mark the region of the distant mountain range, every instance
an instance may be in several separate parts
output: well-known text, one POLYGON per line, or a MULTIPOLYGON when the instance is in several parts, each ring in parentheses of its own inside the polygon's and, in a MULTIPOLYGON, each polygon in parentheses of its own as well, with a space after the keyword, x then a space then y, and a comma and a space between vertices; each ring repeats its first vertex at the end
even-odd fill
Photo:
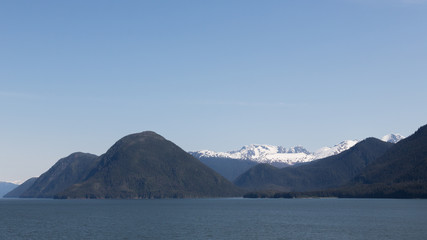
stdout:
POLYGON ((194 157, 170 141, 153 132, 145 132, 128 135, 116 142, 105 154, 98 156, 86 153, 74 153, 60 160, 38 178, 31 178, 8 193, 5 197, 68 198, 124 198, 128 199, 143 198, 186 198, 242 196, 246 192, 245 197, 370 197, 427 198, 427 124, 405 140, 399 135, 386 135, 382 139, 368 138, 362 141, 345 141, 331 148, 324 148, 312 153, 300 146, 288 149, 281 147, 266 145, 248 145, 239 150, 226 153, 216 153, 208 151, 193 152, 194 157), (312 156, 311 161, 304 161, 297 156, 312 156), (280 160, 284 167, 280 168, 272 165, 280 160))
MULTIPOLYGON (((332 147, 323 147, 312 153, 302 146, 296 146, 288 149, 282 146, 266 145, 261 145, 255 144, 244 146, 239 150, 224 152, 216 152, 208 150, 203 150, 189 153, 198 158, 224 158, 246 160, 254 161, 260 163, 268 163, 272 165, 284 166, 310 162, 314 160, 319 159, 338 154, 352 147, 360 141, 357 140, 346 140, 332 147)), ((385 142, 395 143, 405 138, 398 134, 389 134, 381 138, 385 142)))
POLYGON ((412 135, 394 144, 386 143, 373 138, 369 138, 357 144, 350 149, 337 155, 309 163, 305 165, 279 169, 271 166, 257 165, 237 178, 235 184, 254 191, 245 195, 247 197, 346 197, 369 198, 427 198, 427 141, 427 124, 412 135))
POLYGON ((310 162, 314 160, 332 155, 337 154, 348 149, 357 143, 357 140, 348 140, 332 147, 324 147, 315 152, 310 152, 302 146, 296 146, 288 149, 282 146, 262 145, 255 144, 244 146, 239 150, 224 152, 216 152, 208 150, 205 150, 189 153, 198 158, 223 158, 245 160, 253 161, 259 163, 267 163, 278 167, 282 167, 302 163, 310 162))
POLYGON ((13 183, 7 182, 0 182, 0 198, 1 198, 10 191, 18 186, 18 185, 13 183))
POLYGON ((332 188, 341 186, 347 183, 360 173, 368 165, 386 152, 393 144, 373 138, 369 138, 358 143, 351 148, 338 154, 302 165, 284 168, 277 168, 268 164, 259 164, 238 177, 234 182, 238 186, 252 190, 271 190, 293 192, 311 191, 332 188))
MULTIPOLYGON (((266 163, 279 168, 306 163, 338 154, 349 149, 358 143, 358 140, 346 140, 332 147, 323 147, 314 152, 310 152, 305 148, 301 146, 297 146, 290 148, 286 148, 281 146, 265 145, 260 145, 254 144, 245 146, 238 150, 226 152, 216 152, 208 150, 204 150, 193 152, 188 152, 210 167, 227 178, 232 181, 238 176, 250 168, 260 163, 266 163)), ((388 134, 381 139, 386 142, 395 143, 405 138, 399 134, 388 134)))

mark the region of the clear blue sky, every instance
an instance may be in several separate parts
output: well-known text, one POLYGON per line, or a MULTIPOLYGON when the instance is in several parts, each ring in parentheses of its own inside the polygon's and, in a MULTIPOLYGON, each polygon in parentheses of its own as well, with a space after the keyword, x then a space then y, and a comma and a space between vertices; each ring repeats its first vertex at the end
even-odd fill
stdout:
POLYGON ((379 137, 389 133, 398 133, 408 136, 427 121, 427 0, 364 0, 194 1, 0 1, 0 180, 22 180, 42 174, 59 159, 77 151, 102 154, 118 139, 128 134, 148 130, 154 130, 188 151, 206 149, 221 151, 233 150, 252 143, 288 146, 301 145, 312 151, 324 146, 332 146, 346 139, 363 139, 370 136, 379 137))

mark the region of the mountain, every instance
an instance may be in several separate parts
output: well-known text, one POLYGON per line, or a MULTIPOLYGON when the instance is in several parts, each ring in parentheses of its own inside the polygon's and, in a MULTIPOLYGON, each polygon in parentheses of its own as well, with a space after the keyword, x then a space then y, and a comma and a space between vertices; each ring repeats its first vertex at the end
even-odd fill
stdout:
POLYGON ((271 190, 292 192, 311 191, 332 188, 342 186, 350 181, 364 170, 366 166, 386 152, 393 144, 384 142, 374 138, 367 138, 349 149, 338 154, 302 165, 284 168, 280 169, 267 164, 261 164, 252 168, 237 178, 234 182, 237 186, 252 190, 271 190))
POLYGON ((126 136, 118 141, 104 154, 98 159, 99 163, 88 175, 82 183, 75 184, 54 197, 58 198, 184 198, 207 197, 218 197, 241 196, 241 190, 223 177, 177 146, 156 133, 149 131, 126 136))
MULTIPOLYGON (((332 147, 324 147, 312 152, 309 151, 302 146, 297 146, 290 148, 286 148, 281 146, 267 145, 254 144, 243 146, 240 150, 236 150, 227 152, 218 152, 207 150, 188 152, 198 159, 204 158, 208 158, 212 159, 216 158, 227 159, 234 159, 252 161, 259 163, 267 163, 277 167, 289 166, 301 163, 305 163, 335 155, 336 155, 352 147, 360 141, 357 140, 345 140, 332 147)), ((382 137, 381 140, 386 142, 395 143, 405 138, 399 134, 389 134, 382 137)))
POLYGON ((251 145, 243 146, 240 150, 227 152, 215 152, 207 150, 204 150, 196 152, 191 152, 189 153, 198 158, 223 158, 244 160, 253 161, 259 163, 282 164, 286 165, 290 165, 297 162, 303 162, 307 161, 307 155, 311 154, 307 150, 300 146, 288 149, 280 146, 266 145, 261 145, 253 144, 251 145))
POLYGON ((405 138, 405 137, 401 136, 403 135, 397 134, 388 134, 381 138, 382 141, 393 143, 396 143, 405 138))
POLYGON ((301 146, 292 147, 288 149, 280 146, 266 145, 259 145, 255 144, 244 146, 240 150, 227 152, 217 152, 205 150, 189 153, 217 172, 231 181, 234 181, 238 176, 242 174, 250 168, 260 163, 266 163, 279 168, 310 162, 314 160, 337 154, 348 149, 353 146, 359 141, 356 140, 346 140, 332 147, 324 147, 313 153, 301 146))
POLYGON ((198 158, 212 158, 235 159, 251 161, 259 163, 267 163, 277 167, 283 167, 303 163, 310 162, 314 160, 337 154, 348 149, 353 146, 359 141, 355 140, 346 140, 332 147, 324 147, 315 152, 310 152, 302 146, 296 146, 288 149, 281 146, 265 145, 252 144, 243 147, 239 150, 227 152, 217 152, 205 150, 189 153, 198 158))
POLYGON ((227 152, 217 152, 206 150, 195 152, 191 152, 189 153, 198 158, 214 158, 237 159, 242 160, 253 161, 259 163, 268 163, 273 165, 277 164, 281 166, 281 167, 291 165, 296 163, 300 163, 313 160, 312 158, 307 150, 300 146, 288 149, 280 146, 251 144, 253 145, 244 146, 239 150, 227 152))
POLYGON ((4 196, 4 195, 18 186, 18 185, 13 183, 7 182, 0 182, 0 198, 4 196))
MULTIPOLYGON (((281 146, 255 144, 243 146, 240 150, 225 152, 216 152, 208 150, 189 152, 191 154, 220 174, 228 179, 228 180, 233 181, 240 175, 252 167, 259 163, 266 163, 279 168, 308 163, 312 161, 324 158, 338 154, 349 149, 359 142, 358 140, 345 140, 332 147, 323 147, 314 152, 311 152, 301 146, 296 146, 288 149, 281 146)), ((381 138, 385 142, 395 143, 405 138, 399 134, 389 134, 381 138)))
POLYGON ((92 154, 78 152, 72 154, 67 157, 61 159, 46 172, 41 175, 29 188, 20 195, 20 197, 27 198, 52 198, 56 194, 64 190, 74 184, 83 181, 88 172, 94 168, 97 161, 97 156, 92 154))
POLYGON ((349 149, 355 145, 360 141, 356 140, 345 140, 336 145, 332 147, 324 147, 319 149, 313 154, 314 156, 313 160, 315 160, 325 158, 331 156, 336 155, 349 149))
POLYGON ((352 183, 335 191, 334 195, 348 197, 382 197, 405 198, 427 198, 427 124, 417 130, 414 134, 396 143, 392 148, 370 165, 355 178, 352 183))
POLYGON ((27 180, 23 183, 18 186, 9 192, 5 195, 4 194, 4 198, 19 198, 21 195, 23 193, 29 189, 34 183, 37 179, 37 177, 34 177, 27 180))

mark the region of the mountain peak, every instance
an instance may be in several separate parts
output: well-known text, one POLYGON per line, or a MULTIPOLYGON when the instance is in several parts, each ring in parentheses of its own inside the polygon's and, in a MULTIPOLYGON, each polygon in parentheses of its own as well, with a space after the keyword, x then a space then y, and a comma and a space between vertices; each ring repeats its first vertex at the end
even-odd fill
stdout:
POLYGON ((399 134, 389 134, 384 136, 380 139, 385 142, 396 143, 405 138, 405 137, 399 134))
POLYGON ((336 145, 332 147, 324 147, 318 150, 314 153, 315 157, 315 159, 319 159, 323 158, 340 153, 348 149, 349 149, 355 145, 360 141, 356 140, 345 140, 336 145))
POLYGON ((158 134, 152 131, 143 131, 143 132, 131 134, 123 137, 112 146, 114 147, 125 146, 130 147, 134 147, 138 146, 142 144, 148 144, 150 141, 151 143, 158 142, 164 142, 168 141, 165 138, 158 134))
POLYGON ((165 140, 165 138, 153 131, 143 131, 143 132, 131 134, 124 137, 123 136, 123 140, 125 138, 156 138, 160 140, 165 140))

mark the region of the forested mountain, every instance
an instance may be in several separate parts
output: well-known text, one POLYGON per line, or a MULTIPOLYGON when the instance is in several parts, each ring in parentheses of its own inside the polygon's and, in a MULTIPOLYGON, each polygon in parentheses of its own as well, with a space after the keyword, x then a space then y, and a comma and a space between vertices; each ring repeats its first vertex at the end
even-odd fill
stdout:
MULTIPOLYGON (((6 195, 6 197, 51 198, 184 198, 241 196, 246 191, 269 191, 285 197, 313 196, 360 197, 427 197, 427 133, 427 125, 422 127, 411 136, 402 140, 396 135, 390 135, 383 141, 373 138, 368 138, 358 143, 349 149, 342 151, 338 154, 299 165, 283 168, 279 168, 266 163, 256 165, 256 161, 214 157, 200 157, 200 161, 160 135, 149 131, 126 136, 119 140, 102 156, 84 153, 74 153, 58 162, 38 178, 30 179, 6 195), (212 170, 217 168, 226 178, 212 170), (235 178, 244 168, 248 171, 235 178), (235 186, 225 178, 234 179, 235 186)), ((286 154, 308 154, 303 148, 278 149, 286 154)), ((262 155, 262 149, 272 152, 271 148, 256 145, 258 153, 252 153, 247 149, 240 151, 249 154, 262 155)))
POLYGON ((338 196, 347 197, 382 197, 411 198, 418 197, 423 198, 427 198, 427 124, 419 129, 412 135, 396 143, 392 148, 362 171, 348 186, 336 190, 333 194, 338 196))
POLYGON ((20 197, 27 198, 52 198, 56 194, 64 190, 74 184, 82 181, 93 168, 94 168, 97 161, 97 156, 92 154, 78 152, 72 154, 67 157, 61 159, 46 172, 41 175, 29 188, 20 195, 20 197))
POLYGON ((342 186, 350 181, 364 170, 366 166, 374 161, 388 150, 393 144, 389 143, 373 138, 368 138, 358 143, 351 148, 339 154, 298 166, 284 168, 280 169, 266 164, 261 164, 252 168, 237 178, 234 182, 237 186, 253 190, 270 190, 295 192, 319 190, 342 186))
MULTIPOLYGON (((310 152, 302 146, 298 146, 287 148, 280 146, 252 144, 244 146, 239 150, 224 152, 217 152, 208 150, 204 150, 192 152, 188 152, 232 182, 240 175, 252 167, 259 163, 267 163, 273 166, 280 168, 304 164, 338 154, 349 149, 359 142, 358 140, 345 140, 331 147, 323 147, 314 152, 310 152)), ((395 143, 405 138, 399 134, 389 134, 382 137, 381 140, 386 142, 395 143)))
POLYGON ((348 149, 353 146, 359 141, 356 140, 346 140, 332 147, 324 147, 313 153, 310 152, 301 146, 297 146, 290 148, 285 148, 280 146, 252 144, 252 145, 243 146, 240 150, 227 152, 217 152, 205 150, 189 153, 217 172, 231 181, 233 181, 239 176, 252 167, 260 163, 267 163, 273 166, 280 168, 303 164, 318 159, 337 154, 348 149))
POLYGON ((99 162, 95 169, 89 174, 84 182, 72 186, 66 190, 56 195, 57 198, 178 198, 201 197, 224 197, 241 195, 241 191, 229 181, 171 142, 153 132, 143 132, 136 134, 128 135, 117 142, 103 155, 99 158, 99 162))
POLYGON ((37 179, 37 177, 34 177, 27 180, 26 181, 15 188, 7 193, 7 194, 3 196, 6 198, 19 198, 23 192, 24 192, 30 188, 34 183, 37 179))

